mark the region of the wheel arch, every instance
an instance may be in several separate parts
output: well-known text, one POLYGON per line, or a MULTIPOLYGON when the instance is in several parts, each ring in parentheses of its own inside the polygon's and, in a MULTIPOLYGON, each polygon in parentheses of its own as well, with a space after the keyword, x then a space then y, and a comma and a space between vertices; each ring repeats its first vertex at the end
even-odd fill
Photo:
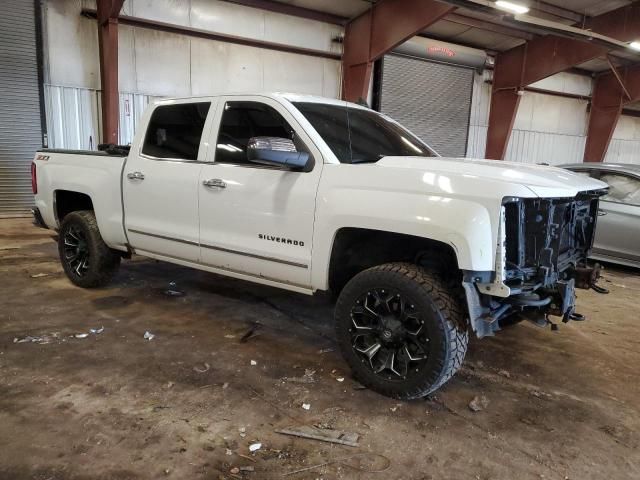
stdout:
POLYGON ((92 198, 89 194, 77 191, 62 189, 58 189, 54 191, 53 200, 54 213, 57 225, 60 226, 66 215, 74 211, 85 210, 95 210, 92 198))
POLYGON ((428 267, 439 271, 443 271, 449 275, 457 275, 460 271, 457 252, 453 245, 441 241, 419 236, 397 232, 356 227, 345 227, 335 230, 327 268, 326 279, 327 288, 337 295, 351 278, 370 267, 391 262, 407 262, 428 267))

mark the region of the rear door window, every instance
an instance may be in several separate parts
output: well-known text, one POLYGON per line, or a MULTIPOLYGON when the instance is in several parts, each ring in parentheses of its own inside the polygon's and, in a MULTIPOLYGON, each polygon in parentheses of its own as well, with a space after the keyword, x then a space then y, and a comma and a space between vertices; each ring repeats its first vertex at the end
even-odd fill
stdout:
POLYGON ((153 111, 145 137, 142 153, 149 156, 161 159, 197 160, 200 143, 205 123, 210 106, 210 102, 198 102, 159 106, 153 111))

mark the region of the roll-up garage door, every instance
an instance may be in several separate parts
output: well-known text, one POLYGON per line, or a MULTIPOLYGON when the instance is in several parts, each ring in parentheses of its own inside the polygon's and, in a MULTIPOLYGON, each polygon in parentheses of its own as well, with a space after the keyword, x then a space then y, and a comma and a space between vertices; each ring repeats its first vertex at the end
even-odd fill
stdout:
POLYGON ((380 110, 398 121, 431 146, 441 155, 460 157, 465 155, 469 123, 473 77, 473 69, 426 61, 397 55, 386 55, 383 61, 382 85, 380 99, 380 110))
POLYGON ((35 15, 35 2, 31 0, 3 0, 0 18, 0 217, 24 214, 28 212, 33 203, 30 179, 30 164, 36 150, 42 146, 40 99, 38 79, 35 15))

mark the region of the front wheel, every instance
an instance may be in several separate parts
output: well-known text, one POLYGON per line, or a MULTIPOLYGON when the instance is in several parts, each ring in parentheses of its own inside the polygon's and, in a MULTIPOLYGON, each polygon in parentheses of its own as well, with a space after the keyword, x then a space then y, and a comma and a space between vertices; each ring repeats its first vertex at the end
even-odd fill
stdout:
POLYGON ((58 241, 59 256, 64 270, 68 278, 76 285, 86 288, 91 288, 105 285, 109 282, 118 269, 121 258, 119 254, 108 247, 101 237, 93 211, 86 210, 72 212, 65 216, 61 224, 58 241))
POLYGON ((463 307, 441 278, 435 274, 417 265, 402 263, 390 263, 370 268, 360 273, 348 282, 338 298, 335 314, 337 338, 343 355, 350 366, 356 379, 369 388, 386 396, 401 399, 413 399, 425 396, 435 391, 453 376, 462 364, 468 345, 468 331, 463 307))

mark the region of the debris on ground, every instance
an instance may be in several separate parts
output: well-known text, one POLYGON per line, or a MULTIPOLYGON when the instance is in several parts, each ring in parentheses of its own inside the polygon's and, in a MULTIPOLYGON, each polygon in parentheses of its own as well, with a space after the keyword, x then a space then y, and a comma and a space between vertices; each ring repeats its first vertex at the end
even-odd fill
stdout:
POLYGON ((258 363, 254 360, 250 360, 251 367, 252 366, 256 366, 257 364, 258 363))
POLYGON ((318 355, 319 354, 329 353, 334 351, 334 348, 327 348, 323 349, 321 349, 318 351, 318 355))
POLYGON ((262 324, 255 322, 249 329, 245 334, 243 334, 239 341, 241 343, 246 343, 250 337, 258 335, 256 333, 262 326, 262 324))
POLYGON ((311 470, 323 467, 337 463, 347 466, 351 469, 366 473, 380 473, 388 470, 391 465, 391 460, 383 455, 366 452, 346 456, 334 459, 323 463, 301 468, 299 469, 282 474, 283 477, 289 476, 311 470), (371 465, 364 468, 362 460, 360 460, 357 465, 349 463, 343 463, 354 458, 365 459, 370 461, 364 463, 371 465), (382 465, 382 466, 375 467, 376 462, 382 465))
POLYGON ((503 369, 498 371, 498 375, 502 376, 506 378, 511 378, 511 373, 506 370, 503 369))
POLYGON ((473 412, 478 412, 483 410, 487 408, 489 404, 489 400, 484 395, 475 396, 469 403, 468 408, 473 412))
POLYGON ((246 429, 245 427, 241 427, 237 430, 239 430, 239 433, 242 438, 246 437, 246 429))
POLYGON ((230 473, 236 475, 234 474, 238 474, 240 471, 240 469, 238 467, 234 467, 230 469, 230 473))
POLYGON ((145 331, 143 338, 149 341, 151 341, 155 336, 156 335, 148 331, 145 331))
POLYGON ((304 375, 300 377, 287 377, 283 378, 288 382, 297 383, 304 383, 306 384, 311 383, 315 382, 314 374, 315 376, 316 371, 312 369, 305 369, 304 375))
POLYGON ((224 335, 224 338, 229 339, 233 339, 237 336, 232 334, 231 334, 228 334, 224 335))
POLYGON ((275 430, 276 433, 310 439, 356 447, 358 447, 359 434, 352 432, 348 432, 330 429, 325 429, 314 426, 303 425, 301 426, 291 427, 275 430))
POLYGON ((90 333, 95 334, 97 335, 102 333, 104 330, 104 326, 99 327, 101 328, 92 328, 90 329, 90 333))
POLYGON ((33 274, 29 276, 32 278, 40 278, 49 276, 49 274, 47 273, 36 273, 38 274, 33 274))
POLYGON ((207 372, 210 368, 210 366, 208 363, 204 362, 201 366, 195 366, 194 365, 193 370, 198 373, 203 373, 207 372))
POLYGON ((169 283, 169 288, 163 292, 165 295, 173 297, 180 297, 185 295, 185 292, 178 289, 176 284, 177 283, 173 281, 169 283))
POLYGON ((73 336, 78 339, 82 339, 87 338, 89 334, 87 333, 78 333, 73 336))
POLYGON ((242 472, 254 472, 255 470, 256 469, 252 466, 241 466, 240 468, 239 466, 239 471, 242 472))
POLYGON ((225 454, 229 456, 233 455, 233 451, 228 448, 227 448, 225 452, 225 454))
POLYGON ((336 379, 338 382, 342 382, 344 381, 344 377, 336 377, 336 379))
POLYGON ((49 335, 34 336, 30 335, 25 336, 21 338, 17 337, 13 338, 13 343, 31 343, 44 344, 48 344, 55 340, 59 339, 59 335, 57 332, 49 335))
POLYGON ((254 443, 249 446, 249 451, 252 452, 258 451, 260 448, 261 450, 262 444, 260 443, 254 443))
POLYGON ((310 410, 311 406, 309 403, 303 403, 302 406, 303 409, 306 410, 310 410))
POLYGON ((548 393, 538 390, 530 390, 529 393, 530 395, 535 397, 537 398, 548 399, 552 398, 552 395, 548 393))
POLYGON ((489 404, 489 400, 483 395, 479 395, 481 396, 476 396, 469 402, 468 406, 470 410, 474 412, 478 412, 484 410, 489 404))

